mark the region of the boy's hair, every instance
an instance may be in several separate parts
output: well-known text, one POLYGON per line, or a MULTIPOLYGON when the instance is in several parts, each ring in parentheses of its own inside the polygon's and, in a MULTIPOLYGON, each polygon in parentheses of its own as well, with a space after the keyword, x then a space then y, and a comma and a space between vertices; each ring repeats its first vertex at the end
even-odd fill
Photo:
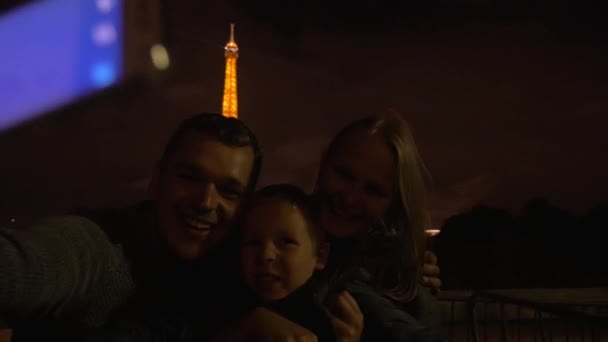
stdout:
POLYGON ((252 191, 255 187, 260 173, 262 161, 262 152, 258 142, 257 138, 250 128, 241 120, 234 118, 229 118, 217 113, 200 113, 181 122, 177 129, 173 133, 165 147, 159 163, 161 169, 165 167, 168 161, 173 154, 178 149, 184 135, 190 131, 209 136, 228 146, 235 147, 245 147, 250 146, 254 153, 254 162, 248 186, 248 190, 252 191))
POLYGON ((256 191, 251 199, 247 211, 254 209, 263 199, 275 199, 285 201, 299 209, 303 216, 307 221, 310 235, 313 242, 317 246, 324 242, 325 238, 324 230, 322 230, 318 220, 319 214, 319 207, 315 197, 307 194, 297 186, 289 184, 273 184, 262 188, 256 191))

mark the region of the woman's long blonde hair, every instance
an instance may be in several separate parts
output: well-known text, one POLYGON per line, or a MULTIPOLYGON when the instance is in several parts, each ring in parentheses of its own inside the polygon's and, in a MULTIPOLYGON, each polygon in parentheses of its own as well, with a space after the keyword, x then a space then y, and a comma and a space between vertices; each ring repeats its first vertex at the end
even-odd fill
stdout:
POLYGON ((388 111, 379 115, 369 116, 351 123, 342 129, 331 142, 327 151, 326 158, 331 156, 332 150, 340 139, 354 130, 363 128, 367 133, 381 137, 391 150, 395 157, 397 167, 396 172, 397 188, 391 203, 379 225, 369 232, 379 239, 370 239, 368 235, 362 241, 363 264, 371 274, 374 287, 383 294, 400 301, 406 302, 411 300, 416 294, 417 285, 422 273, 423 258, 426 245, 425 230, 431 225, 427 209, 426 188, 430 177, 417 149, 412 133, 407 123, 397 112, 388 111))

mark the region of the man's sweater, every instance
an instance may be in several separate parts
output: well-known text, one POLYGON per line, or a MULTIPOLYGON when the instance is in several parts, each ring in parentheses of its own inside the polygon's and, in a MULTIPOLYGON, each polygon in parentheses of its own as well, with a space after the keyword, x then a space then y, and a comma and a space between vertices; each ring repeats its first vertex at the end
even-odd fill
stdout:
POLYGON ((18 231, 0 230, 0 328, 13 328, 14 341, 27 341, 82 340, 82 333, 89 332, 107 323, 112 315, 136 308, 135 314, 146 315, 150 309, 181 315, 186 311, 204 309, 192 304, 193 295, 221 280, 213 282, 205 276, 223 268, 222 258, 209 256, 198 262, 185 262, 175 255, 159 233, 154 221, 155 212, 153 202, 143 202, 128 208, 77 211, 77 216, 63 216, 44 219, 18 231))
POLYGON ((16 231, 0 230, 0 328, 13 328, 15 340, 35 340, 37 336, 44 336, 45 341, 53 340, 53 336, 62 339, 82 329, 99 326, 105 322, 111 312, 124 303, 134 290, 135 284, 127 261, 119 244, 113 243, 99 226, 86 218, 75 216, 59 216, 38 221, 25 229, 16 231))

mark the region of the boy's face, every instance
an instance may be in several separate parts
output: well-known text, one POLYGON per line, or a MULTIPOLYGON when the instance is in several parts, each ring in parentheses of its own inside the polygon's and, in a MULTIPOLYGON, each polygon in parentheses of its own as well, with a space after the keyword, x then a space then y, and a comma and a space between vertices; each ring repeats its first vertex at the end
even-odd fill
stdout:
POLYGON ((275 301, 286 297, 305 283, 311 276, 315 269, 319 270, 323 268, 325 263, 325 257, 321 257, 317 245, 312 239, 309 229, 309 223, 302 214, 301 210, 284 200, 272 198, 264 198, 247 214, 244 224, 241 239, 241 267, 246 285, 265 301, 275 301))

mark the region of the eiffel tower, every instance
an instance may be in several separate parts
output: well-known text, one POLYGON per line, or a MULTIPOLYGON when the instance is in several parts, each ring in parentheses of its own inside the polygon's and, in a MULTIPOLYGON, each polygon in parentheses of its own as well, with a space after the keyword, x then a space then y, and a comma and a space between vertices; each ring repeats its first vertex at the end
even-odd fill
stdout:
POLYGON ((234 40, 234 24, 230 24, 230 41, 226 44, 224 53, 226 60, 224 88, 222 107, 222 114, 227 117, 231 117, 238 118, 237 97, 237 69, 238 47, 234 40))

